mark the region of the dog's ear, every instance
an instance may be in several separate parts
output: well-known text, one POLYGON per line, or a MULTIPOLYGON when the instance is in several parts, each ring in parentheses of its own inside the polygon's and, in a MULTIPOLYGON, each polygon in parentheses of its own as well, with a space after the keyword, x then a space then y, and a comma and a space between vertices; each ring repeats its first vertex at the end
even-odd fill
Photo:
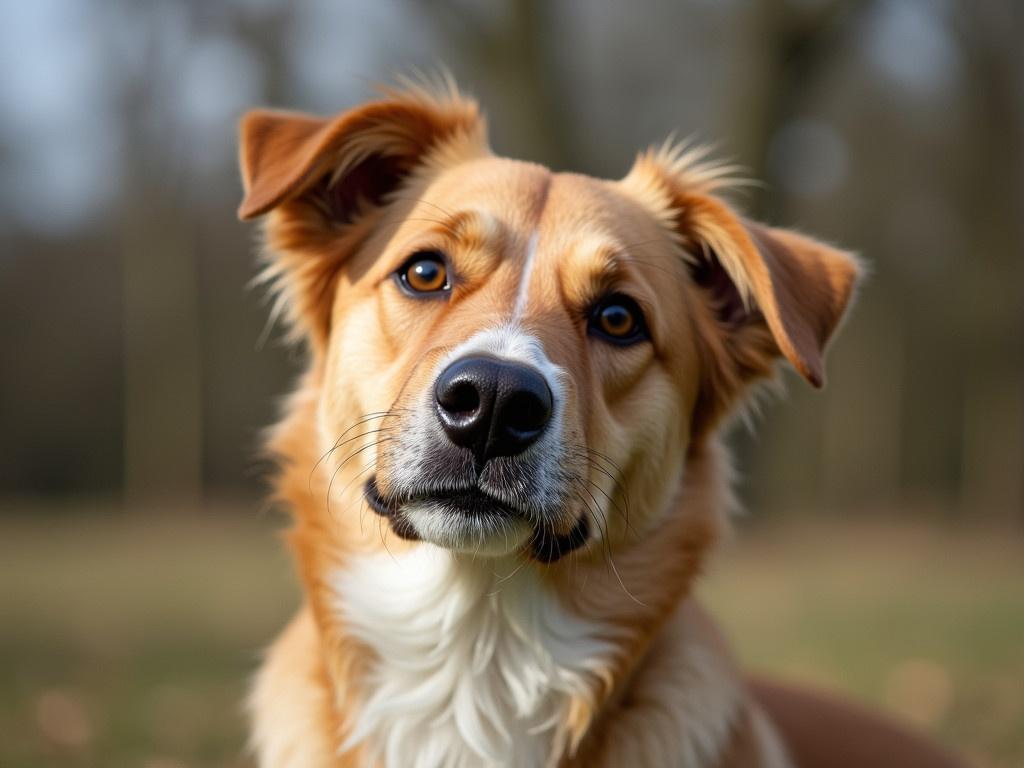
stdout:
POLYGON ((679 224, 688 255, 692 279, 705 293, 717 321, 730 333, 739 333, 753 325, 766 326, 778 351, 815 387, 821 387, 825 379, 823 358, 825 349, 850 300, 858 271, 852 256, 804 235, 743 220, 718 198, 697 193, 680 197, 679 224))
POLYGON ((385 97, 327 119, 293 112, 258 110, 247 113, 240 122, 240 164, 245 195, 237 213, 244 220, 270 214, 266 234, 273 261, 267 271, 280 290, 281 303, 297 331, 311 335, 315 341, 324 338, 329 328, 329 298, 341 262, 367 235, 365 223, 414 173, 428 165, 436 150, 459 147, 465 156, 487 154, 486 127, 476 103, 459 95, 452 87, 437 97, 420 88, 383 92, 385 97))
POLYGON ((240 162, 245 195, 238 212, 241 219, 250 219, 265 214, 285 203, 309 194, 316 197, 327 213, 345 222, 355 217, 358 202, 377 203, 436 146, 455 139, 466 139, 481 147, 486 146, 484 121, 475 102, 452 91, 436 97, 419 88, 405 91, 385 91, 387 98, 326 118, 285 111, 255 110, 246 114, 240 122, 240 162))
POLYGON ((800 234, 744 220, 714 192, 722 183, 714 168, 694 162, 691 155, 660 151, 643 154, 623 183, 657 210, 679 239, 693 278, 716 330, 704 340, 716 362, 717 385, 732 396, 744 385, 771 372, 773 358, 783 355, 805 379, 818 388, 825 382, 823 354, 850 301, 860 271, 855 259, 849 254, 800 234))

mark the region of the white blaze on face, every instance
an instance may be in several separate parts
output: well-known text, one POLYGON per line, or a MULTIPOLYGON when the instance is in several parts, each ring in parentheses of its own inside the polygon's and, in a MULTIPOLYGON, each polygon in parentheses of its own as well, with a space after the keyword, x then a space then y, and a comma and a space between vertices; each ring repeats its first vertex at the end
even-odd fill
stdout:
POLYGON ((506 324, 479 332, 452 350, 440 363, 435 377, 449 365, 455 361, 468 356, 483 354, 533 367, 543 375, 552 394, 553 410, 550 425, 538 445, 553 439, 557 446, 561 433, 561 421, 566 371, 553 363, 546 355, 543 344, 540 340, 523 329, 522 322, 529 296, 529 286, 537 254, 539 236, 536 229, 529 238, 523 266, 510 319, 506 324))
POLYGON ((477 354, 484 354, 530 366, 541 372, 553 395, 556 416, 564 388, 562 381, 565 375, 565 370, 553 364, 547 356, 541 340, 523 330, 522 323, 529 297, 529 286, 537 254, 539 236, 535 230, 528 241, 524 262, 510 319, 506 324, 479 332, 449 352, 438 366, 436 376, 453 362, 461 358, 477 354))
POLYGON ((538 235, 536 230, 531 236, 528 242, 526 257, 518 288, 512 315, 512 323, 521 321, 527 304, 529 284, 536 256, 538 241, 538 235))

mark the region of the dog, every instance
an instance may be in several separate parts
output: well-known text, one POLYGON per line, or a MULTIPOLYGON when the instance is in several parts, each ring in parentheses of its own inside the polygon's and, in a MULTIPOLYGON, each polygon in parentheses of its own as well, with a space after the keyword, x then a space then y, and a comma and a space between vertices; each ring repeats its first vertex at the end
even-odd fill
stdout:
POLYGON ((721 428, 784 358, 816 388, 824 383, 824 350, 849 305, 860 273, 854 257, 806 236, 746 220, 726 200, 733 173, 696 149, 667 145, 641 153, 622 180, 606 181, 495 156, 478 105, 455 88, 405 84, 333 118, 257 109, 240 121, 241 219, 265 218, 266 279, 276 295, 275 311, 308 352, 308 367, 267 444, 280 461, 275 494, 294 514, 287 536, 304 587, 304 605, 268 652, 251 692, 252 741, 261 766, 823 766, 951 766, 957 764, 927 743, 849 704, 743 676, 714 625, 691 595, 694 581, 728 528, 730 471, 721 428))

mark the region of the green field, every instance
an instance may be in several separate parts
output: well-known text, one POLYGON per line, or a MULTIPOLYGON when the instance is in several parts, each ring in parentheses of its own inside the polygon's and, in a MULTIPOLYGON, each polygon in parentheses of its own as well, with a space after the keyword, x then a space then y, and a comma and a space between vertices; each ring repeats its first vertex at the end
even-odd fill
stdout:
MULTIPOLYGON (((245 765, 243 699, 246 678, 257 663, 259 651, 294 608, 297 595, 289 564, 272 530, 280 521, 225 512, 204 517, 59 515, 38 512, 0 518, 0 766, 140 766, 154 768, 245 765)), ((712 568, 701 590, 750 666, 851 693, 933 733, 971 757, 977 766, 1024 767, 1024 538, 1021 534, 907 524, 833 523, 773 526, 744 532, 712 568)))

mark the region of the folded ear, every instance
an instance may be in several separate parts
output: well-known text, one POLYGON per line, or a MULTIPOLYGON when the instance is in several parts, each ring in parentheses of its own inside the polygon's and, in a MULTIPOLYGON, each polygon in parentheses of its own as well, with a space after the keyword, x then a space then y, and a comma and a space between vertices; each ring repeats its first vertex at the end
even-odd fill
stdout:
POLYGON ((321 142, 330 121, 325 118, 291 112, 267 110, 254 110, 245 114, 240 123, 240 165, 245 196, 238 210, 239 217, 244 220, 264 214, 290 196, 301 192, 303 179, 311 174, 322 155, 321 142))
POLYGON ((284 313, 295 336, 308 336, 315 343, 325 340, 329 330, 330 306, 337 275, 347 256, 363 242, 372 223, 370 213, 388 203, 388 195, 401 189, 414 173, 440 163, 488 153, 485 124, 476 103, 463 97, 451 86, 439 97, 419 88, 384 92, 384 98, 328 118, 281 111, 258 110, 246 114, 240 122, 240 163, 245 195, 237 214, 244 220, 272 213, 266 231, 270 263, 264 275, 279 293, 276 307, 284 313))
POLYGON ((456 138, 467 139, 480 146, 486 146, 484 123, 476 103, 452 93, 437 99, 420 90, 388 92, 389 98, 360 106, 329 119, 291 112, 255 110, 245 114, 240 123, 240 162, 245 195, 238 214, 242 220, 257 217, 284 203, 314 190, 324 196, 325 212, 349 220, 353 214, 350 208, 361 196, 373 204, 403 179, 434 147, 456 138), (325 180, 327 189, 315 189, 325 180))
POLYGON ((856 262, 849 254, 798 233, 742 220, 723 202, 712 195, 682 196, 680 214, 683 238, 691 243, 691 272, 697 284, 712 291, 716 315, 733 331, 740 324, 763 322, 770 331, 777 348, 802 376, 818 388, 824 383, 824 351, 849 302, 858 273, 856 262))
POLYGON ((624 183, 641 192, 648 203, 658 205, 663 219, 675 230, 686 253, 692 279, 699 289, 715 322, 719 338, 708 340, 716 355, 727 357, 726 379, 733 387, 770 373, 770 358, 781 353, 808 382, 817 387, 824 383, 824 350, 849 304, 859 272, 855 259, 849 254, 798 233, 745 221, 714 193, 723 183, 713 168, 693 161, 693 155, 662 151, 641 156, 624 183))

